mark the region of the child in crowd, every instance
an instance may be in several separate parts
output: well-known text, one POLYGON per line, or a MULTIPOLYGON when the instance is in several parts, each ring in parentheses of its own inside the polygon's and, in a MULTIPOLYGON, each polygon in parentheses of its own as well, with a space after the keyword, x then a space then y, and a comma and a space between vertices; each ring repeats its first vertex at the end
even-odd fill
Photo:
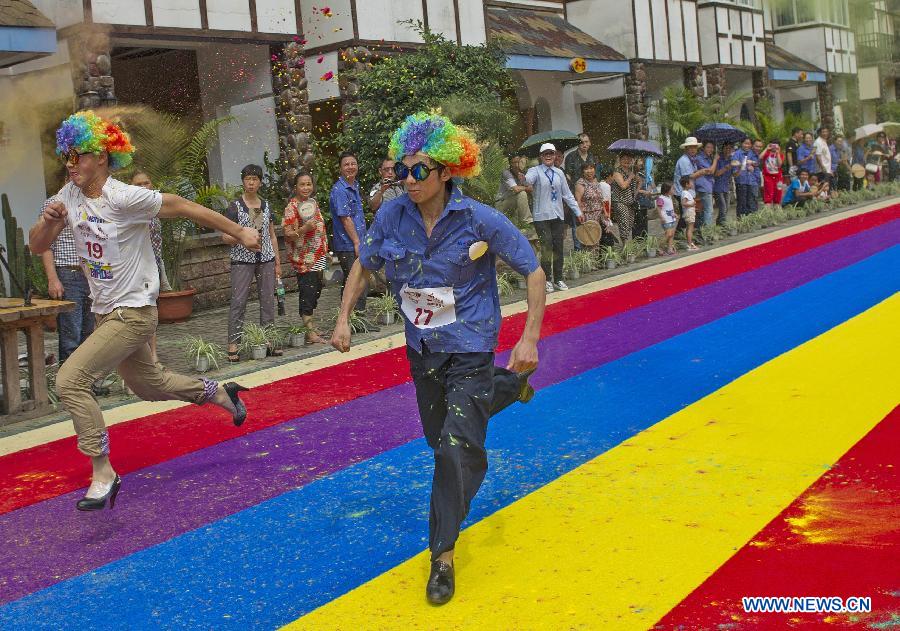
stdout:
POLYGON ((686 228, 687 250, 698 250, 699 248, 693 242, 694 225, 696 220, 696 204, 693 186, 693 180, 688 176, 683 176, 680 181, 682 189, 681 201, 682 215, 686 228))
POLYGON ((306 345, 327 343, 315 328, 313 317, 323 287, 323 273, 327 266, 328 245, 325 222, 313 196, 314 186, 311 174, 306 171, 300 171, 294 179, 292 187, 294 194, 285 210, 282 226, 283 226, 289 259, 298 276, 299 308, 306 329, 305 340, 306 345))
POLYGON ((665 232, 665 249, 660 249, 660 253, 666 255, 673 255, 676 253, 674 243, 674 237, 678 220, 671 195, 673 186, 671 182, 663 182, 660 186, 660 194, 656 200, 656 204, 662 226, 665 232))
POLYGON ((814 198, 825 201, 829 199, 831 194, 830 189, 830 185, 828 181, 821 181, 818 174, 810 174, 809 179, 810 188, 814 198))
POLYGON ((760 161, 762 165, 763 183, 763 195, 764 203, 768 205, 777 205, 781 203, 782 194, 784 186, 782 172, 782 166, 785 159, 777 139, 772 139, 760 156, 760 161))
POLYGON ((809 172, 805 169, 801 169, 798 175, 793 178, 784 195, 782 201, 783 206, 791 205, 802 206, 813 196, 809 180, 809 172))
MULTIPOLYGON (((228 362, 239 362, 239 351, 244 325, 244 315, 252 281, 256 279, 260 309, 260 325, 264 327, 274 324, 275 314, 275 293, 276 279, 281 277, 278 244, 272 215, 268 202, 258 195, 262 180, 263 171, 260 166, 251 164, 244 167, 241 172, 243 192, 226 210, 225 216, 241 226, 254 228, 259 232, 261 249, 258 253, 239 245, 233 237, 223 234, 223 241, 231 246, 231 279, 232 291, 228 327, 228 362)), ((269 346, 268 355, 282 356, 283 350, 269 346)))

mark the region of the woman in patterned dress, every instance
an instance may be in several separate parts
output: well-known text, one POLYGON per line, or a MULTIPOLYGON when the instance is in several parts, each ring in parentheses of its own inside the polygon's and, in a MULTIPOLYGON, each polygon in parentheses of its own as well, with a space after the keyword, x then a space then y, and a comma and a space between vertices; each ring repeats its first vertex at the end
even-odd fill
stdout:
POLYGON ((576 200, 585 216, 586 221, 590 220, 597 221, 606 232, 610 223, 609 212, 610 188, 607 183, 597 179, 596 165, 586 161, 582 166, 582 176, 576 183, 574 193, 576 200))
POLYGON ((634 167, 635 161, 633 156, 629 154, 619 154, 611 185, 612 207, 612 221, 618 225, 620 237, 623 242, 631 239, 635 221, 635 213, 637 202, 637 195, 642 184, 641 174, 635 172, 634 167))

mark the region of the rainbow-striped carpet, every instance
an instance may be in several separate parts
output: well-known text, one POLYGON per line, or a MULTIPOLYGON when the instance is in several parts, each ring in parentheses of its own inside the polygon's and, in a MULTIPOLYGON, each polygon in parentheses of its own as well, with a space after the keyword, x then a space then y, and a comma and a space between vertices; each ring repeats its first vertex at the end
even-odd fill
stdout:
MULTIPOLYGON (((112 453, 125 482, 115 510, 83 515, 73 510, 89 470, 72 437, 36 432, 0 441, 0 629, 278 628, 315 629, 713 629, 817 627, 883 628, 900 625, 900 385, 900 205, 881 204, 742 243, 552 296, 543 333, 540 369, 532 380, 539 393, 528 406, 514 405, 491 421, 488 444, 491 467, 457 547, 457 595, 448 606, 432 609, 425 601, 427 514, 432 458, 422 438, 401 340, 382 342, 346 361, 330 353, 313 369, 294 366, 278 380, 266 375, 247 399, 252 419, 238 429, 214 409, 162 405, 111 426, 112 453), (871 596, 871 614, 745 614, 741 596, 871 596)), ((504 319, 500 350, 509 350, 525 323, 521 307, 514 307, 504 319)))

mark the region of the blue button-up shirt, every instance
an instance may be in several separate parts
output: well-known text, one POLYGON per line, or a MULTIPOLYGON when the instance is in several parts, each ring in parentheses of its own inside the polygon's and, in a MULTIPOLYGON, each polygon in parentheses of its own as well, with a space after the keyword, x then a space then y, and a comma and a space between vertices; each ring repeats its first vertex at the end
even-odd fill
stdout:
POLYGON ((798 163, 798 169, 805 169, 811 174, 816 173, 818 169, 813 148, 804 143, 799 146, 797 151, 798 163))
POLYGON ((676 163, 674 176, 673 177, 673 189, 677 197, 680 198, 682 194, 683 190, 680 182, 682 177, 692 175, 697 169, 695 162, 696 159, 685 153, 680 157, 676 163))
POLYGON ((834 144, 830 144, 829 149, 831 157, 831 173, 834 174, 836 173, 840 159, 840 155, 838 150, 834 144))
POLYGON ((533 187, 532 195, 533 199, 533 221, 542 221, 565 218, 563 204, 564 202, 576 216, 580 216, 582 213, 561 169, 540 164, 529 169, 526 173, 525 179, 527 184, 533 187))
MULTIPOLYGON (((708 176, 700 176, 694 180, 695 190, 699 193, 708 193, 712 192, 715 178, 710 175, 708 176)), ((711 167, 716 156, 710 157, 701 151, 696 157, 695 164, 698 170, 705 169, 711 167)))
POLYGON ((722 173, 714 178, 713 193, 725 193, 730 192, 731 186, 731 182, 733 175, 733 170, 730 165, 731 161, 735 158, 733 152, 732 155, 726 158, 723 153, 719 157, 719 161, 716 168, 717 173, 724 170, 722 173))
POLYGON ((357 180, 351 186, 342 175, 332 188, 330 196, 330 206, 333 218, 333 239, 332 243, 334 252, 354 252, 354 246, 344 227, 340 217, 351 217, 361 244, 366 232, 365 216, 357 180))
POLYGON ((758 176, 759 170, 759 156, 752 150, 746 151, 739 149, 732 155, 732 161, 738 161, 739 166, 734 167, 735 181, 736 184, 758 186, 760 181, 758 176), (747 166, 752 162, 755 170, 751 171, 741 166, 745 166, 745 157, 747 166))
POLYGON ((493 352, 496 347, 501 320, 499 297, 496 278, 496 257, 499 256, 519 274, 528 275, 540 266, 528 240, 502 213, 463 195, 455 186, 447 205, 429 237, 419 209, 405 194, 381 206, 360 248, 360 261, 364 268, 374 271, 384 267, 397 302, 402 305, 401 290, 405 284, 414 289, 453 287, 456 321, 436 328, 422 329, 416 327, 404 313, 407 345, 420 353, 423 341, 432 352, 460 353, 469 352, 493 352), (473 261, 469 255, 469 247, 478 240, 488 243, 488 252, 473 261))

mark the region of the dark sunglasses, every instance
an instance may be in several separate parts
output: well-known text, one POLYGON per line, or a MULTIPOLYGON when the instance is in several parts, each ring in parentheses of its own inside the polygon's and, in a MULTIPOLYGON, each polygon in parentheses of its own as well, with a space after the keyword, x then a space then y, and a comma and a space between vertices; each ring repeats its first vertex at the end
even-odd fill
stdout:
POLYGON ((91 152, 78 153, 75 149, 71 149, 66 153, 60 155, 60 158, 65 165, 70 162, 74 165, 78 164, 81 156, 86 155, 91 152))
POLYGON ((399 181, 405 180, 411 172, 413 177, 417 181, 421 182, 428 178, 432 171, 439 171, 443 168, 441 164, 436 167, 431 167, 423 162, 418 162, 409 168, 405 163, 398 161, 394 167, 395 178, 399 181))

